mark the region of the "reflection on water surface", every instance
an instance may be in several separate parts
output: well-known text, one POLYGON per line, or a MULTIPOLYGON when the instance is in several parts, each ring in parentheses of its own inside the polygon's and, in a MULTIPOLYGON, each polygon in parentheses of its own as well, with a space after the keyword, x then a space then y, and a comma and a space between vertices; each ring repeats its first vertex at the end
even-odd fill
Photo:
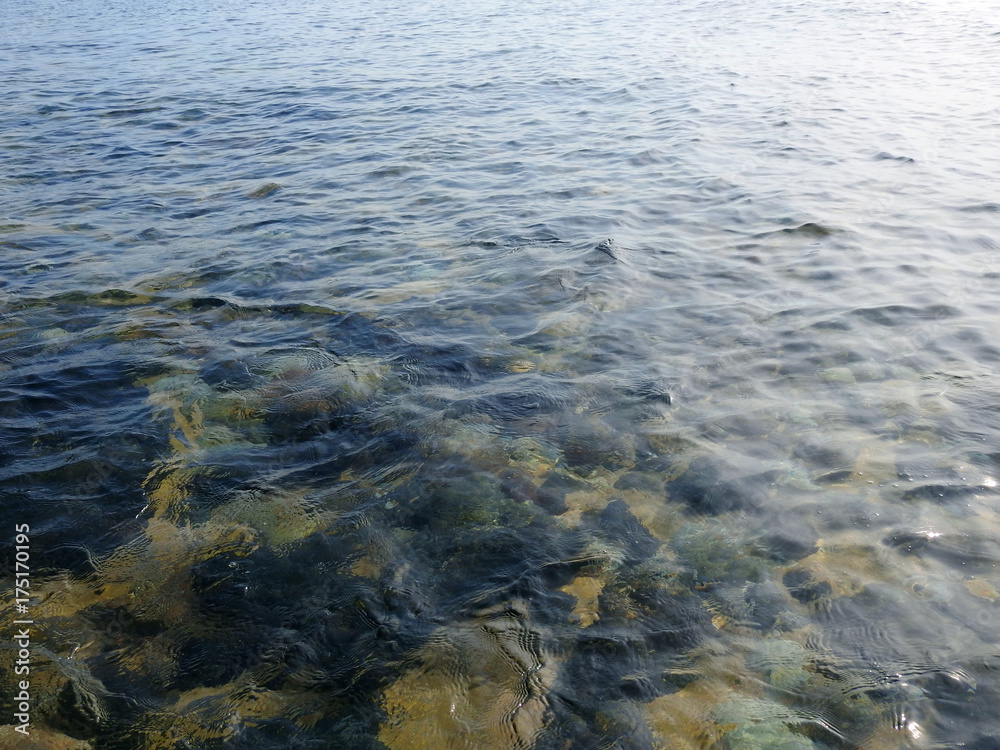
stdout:
MULTIPOLYGON (((1000 526, 996 246, 995 25, 980 7, 888 2, 811 6, 742 2, 619 9, 591 6, 322 7, 169 9, 99 2, 33 7, 3 46, 13 61, 2 131, 4 216, 0 218, 0 474, 3 526, 31 525, 32 728, 34 746, 60 748, 616 748, 991 748, 999 744, 1000 526)), ((1 682, 14 691, 14 650, 4 649, 1 682)), ((15 608, 4 607, 3 638, 14 637, 15 608)))

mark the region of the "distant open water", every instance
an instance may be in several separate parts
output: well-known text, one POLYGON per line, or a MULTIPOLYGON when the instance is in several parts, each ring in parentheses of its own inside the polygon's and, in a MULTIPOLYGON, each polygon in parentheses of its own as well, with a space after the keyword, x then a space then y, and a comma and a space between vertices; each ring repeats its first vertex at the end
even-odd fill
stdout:
MULTIPOLYGON (((31 525, 35 736, 108 748, 730 748, 1000 748, 1000 738, 1000 172, 1000 3, 972 1, 548 3, 266 3, 0 2, 0 493, 0 544, 12 561, 15 523, 31 525)), ((3 640, 13 636, 14 609, 3 609, 3 640)), ((3 663, 0 684, 13 692, 13 663, 3 663)))

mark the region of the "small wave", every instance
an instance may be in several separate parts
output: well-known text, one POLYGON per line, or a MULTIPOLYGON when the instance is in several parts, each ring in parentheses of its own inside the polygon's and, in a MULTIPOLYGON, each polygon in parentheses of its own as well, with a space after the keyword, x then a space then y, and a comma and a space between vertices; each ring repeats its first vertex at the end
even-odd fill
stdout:
POLYGON ((915 159, 905 156, 892 154, 884 151, 880 151, 874 156, 874 160, 883 161, 889 160, 904 163, 915 163, 915 159))

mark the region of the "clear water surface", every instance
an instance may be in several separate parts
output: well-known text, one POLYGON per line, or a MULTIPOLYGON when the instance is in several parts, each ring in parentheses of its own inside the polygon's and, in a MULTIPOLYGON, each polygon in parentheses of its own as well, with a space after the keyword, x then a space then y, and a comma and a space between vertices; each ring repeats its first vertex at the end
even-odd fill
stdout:
MULTIPOLYGON (((994 748, 1000 746, 1000 347, 1000 9, 995 2, 870 0, 607 3, 573 2, 291 3, 3 2, 0 39, 0 519, 10 575, 16 523, 31 525, 34 736, 52 746, 110 748, 592 749, 597 748, 994 748)), ((6 648, 0 680, 12 692, 14 650, 6 648)), ((1 620, 8 646, 17 614, 6 605, 1 620)))

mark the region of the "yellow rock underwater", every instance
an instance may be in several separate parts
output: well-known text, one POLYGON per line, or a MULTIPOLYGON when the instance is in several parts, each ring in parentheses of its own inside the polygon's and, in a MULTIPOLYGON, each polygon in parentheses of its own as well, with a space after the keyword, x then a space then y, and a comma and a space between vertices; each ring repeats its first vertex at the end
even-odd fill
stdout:
POLYGON ((547 694, 555 678, 555 670, 523 616, 516 612, 502 612, 440 629, 415 657, 416 665, 386 689, 382 697, 387 717, 378 739, 392 750, 529 750, 546 723, 547 694))

